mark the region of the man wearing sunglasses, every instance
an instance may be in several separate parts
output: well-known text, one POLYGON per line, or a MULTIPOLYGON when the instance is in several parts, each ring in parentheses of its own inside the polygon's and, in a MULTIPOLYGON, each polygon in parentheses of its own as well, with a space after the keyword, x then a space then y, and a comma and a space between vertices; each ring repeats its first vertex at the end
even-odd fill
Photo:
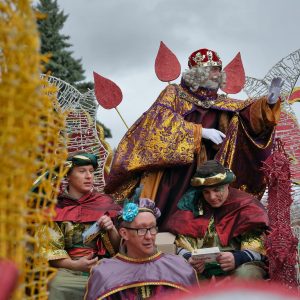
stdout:
POLYGON ((163 253, 157 250, 155 244, 156 235, 158 230, 156 226, 156 220, 160 215, 159 209, 155 207, 155 203, 148 199, 143 198, 136 201, 126 201, 119 217, 119 233, 122 239, 119 253, 111 259, 103 259, 93 268, 88 283, 86 298, 87 300, 102 299, 144 299, 158 295, 174 289, 182 291, 188 291, 189 287, 197 282, 196 274, 194 270, 184 259, 179 256, 163 253))

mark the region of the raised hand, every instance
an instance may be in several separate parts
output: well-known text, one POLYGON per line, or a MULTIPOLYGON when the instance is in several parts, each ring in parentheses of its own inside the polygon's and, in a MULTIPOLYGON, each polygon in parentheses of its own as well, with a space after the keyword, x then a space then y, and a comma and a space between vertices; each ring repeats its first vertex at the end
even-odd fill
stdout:
POLYGON ((202 128, 202 138, 208 139, 212 141, 213 143, 217 144, 217 145, 222 143, 224 138, 226 137, 225 134, 218 130, 211 128, 202 128))
POLYGON ((97 222, 99 225, 100 229, 107 231, 111 242, 113 246, 116 251, 119 249, 120 239, 119 233, 118 232, 111 219, 108 215, 102 215, 97 221, 97 222))
POLYGON ((281 89, 284 83, 284 80, 279 77, 274 77, 269 88, 268 98, 267 100, 268 104, 274 104, 278 101, 280 94, 281 89))
POLYGON ((100 217, 97 221, 97 224, 98 222, 100 228, 106 231, 110 231, 114 229, 115 227, 110 217, 106 215, 104 215, 100 217))

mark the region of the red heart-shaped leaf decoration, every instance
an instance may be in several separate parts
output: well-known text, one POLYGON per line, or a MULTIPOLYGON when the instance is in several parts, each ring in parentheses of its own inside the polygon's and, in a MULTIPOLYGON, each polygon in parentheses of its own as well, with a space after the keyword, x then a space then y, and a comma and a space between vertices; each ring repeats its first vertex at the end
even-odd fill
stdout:
POLYGON ((163 81, 164 82, 168 82, 176 79, 180 76, 181 70, 181 66, 177 58, 173 52, 161 41, 160 45, 155 61, 155 72, 159 80, 163 81))
POLYGON ((94 90, 96 98, 98 102, 103 108, 107 109, 111 109, 117 107, 121 102, 123 97, 121 89, 112 81, 100 75, 93 71, 95 87, 94 90))
POLYGON ((224 68, 224 72, 226 73, 226 83, 225 87, 221 88, 225 93, 230 94, 235 94, 239 92, 243 89, 245 82, 245 73, 240 53, 240 51, 231 62, 224 68))

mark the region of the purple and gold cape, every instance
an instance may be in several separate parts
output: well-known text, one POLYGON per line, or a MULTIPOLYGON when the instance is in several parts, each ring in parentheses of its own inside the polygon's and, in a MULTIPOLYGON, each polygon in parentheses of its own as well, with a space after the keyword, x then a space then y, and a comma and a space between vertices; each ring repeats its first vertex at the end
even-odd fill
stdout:
POLYGON ((106 299, 136 299, 139 288, 146 287, 151 287, 151 296, 155 296, 160 293, 164 293, 172 289, 176 289, 188 292, 189 287, 197 283, 197 276, 193 268, 183 258, 176 255, 166 254, 159 252, 153 256, 143 259, 134 259, 118 253, 115 257, 108 259, 102 259, 97 266, 93 267, 91 273, 88 283, 85 300, 106 299))
POLYGON ((198 163, 211 159, 216 159, 235 173, 237 179, 232 186, 260 196, 264 190, 265 186, 263 175, 261 170, 262 162, 269 156, 271 152, 275 126, 279 120, 280 108, 280 100, 272 107, 268 106, 266 97, 258 99, 241 101, 229 98, 223 95, 217 95, 208 107, 201 105, 206 102, 199 99, 182 85, 168 85, 155 102, 134 124, 123 137, 114 156, 110 174, 106 183, 105 191, 114 195, 117 199, 121 200, 128 196, 136 185, 145 178, 144 189, 147 193, 147 182, 153 181, 149 194, 142 195, 155 201, 162 212, 160 222, 167 220, 176 209, 178 201, 190 185, 190 180, 195 172, 198 163), (202 128, 215 128, 225 133, 226 137, 220 147, 206 139, 202 139, 202 128))

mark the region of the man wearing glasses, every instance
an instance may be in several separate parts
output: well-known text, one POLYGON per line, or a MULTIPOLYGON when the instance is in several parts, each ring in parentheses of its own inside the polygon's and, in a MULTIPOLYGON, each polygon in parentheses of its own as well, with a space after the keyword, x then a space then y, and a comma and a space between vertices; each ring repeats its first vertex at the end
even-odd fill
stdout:
POLYGON ((119 217, 119 233, 122 239, 119 253, 114 257, 110 259, 103 259, 92 269, 87 288, 86 300, 103 299, 146 299, 168 291, 174 289, 184 291, 188 291, 189 287, 197 282, 196 274, 194 270, 184 259, 179 256, 163 253, 156 250, 155 241, 157 232, 156 219, 160 216, 160 212, 153 201, 143 198, 136 201, 126 201, 119 217))

